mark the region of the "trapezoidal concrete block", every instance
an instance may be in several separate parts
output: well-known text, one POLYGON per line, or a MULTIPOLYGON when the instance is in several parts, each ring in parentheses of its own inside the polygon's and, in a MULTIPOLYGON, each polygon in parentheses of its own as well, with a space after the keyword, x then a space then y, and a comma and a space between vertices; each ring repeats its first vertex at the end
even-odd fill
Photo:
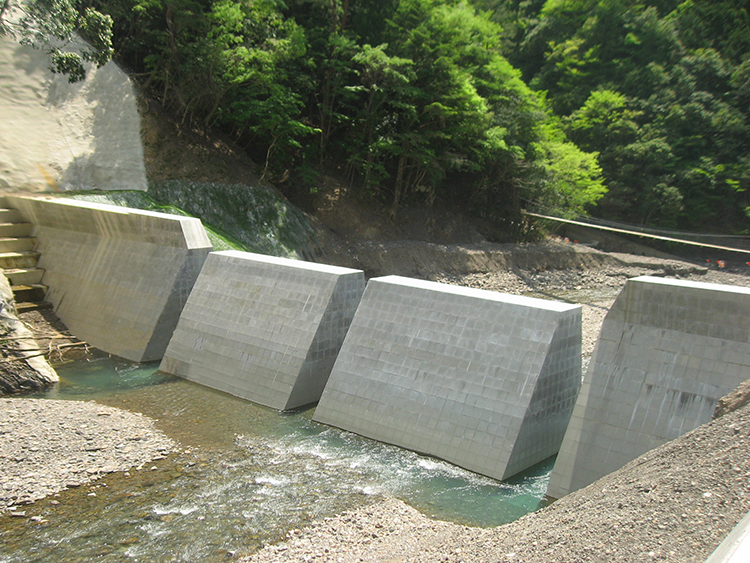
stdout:
POLYGON ((557 498, 584 487, 648 451, 689 431, 710 420, 718 400, 748 378, 750 371, 750 289, 643 276, 629 280, 606 316, 571 420, 550 478, 547 495, 557 498))
POLYGON ((6 196, 7 203, 20 211, 26 220, 34 224, 33 234, 38 240, 37 249, 41 254, 38 266, 45 270, 43 281, 49 288, 46 299, 53 304, 56 313, 73 334, 105 352, 134 361, 154 361, 162 357, 186 301, 211 246, 201 222, 197 219, 107 205, 60 199, 47 199, 6 196))
POLYGON ((581 306, 392 276, 370 279, 317 408, 312 419, 385 442, 435 456, 473 471, 499 479, 507 478, 558 452, 581 382, 581 306))
POLYGON ((184 310, 160 367, 164 371, 263 405, 282 410, 292 409, 315 402, 319 399, 364 289, 364 272, 357 270, 236 251, 210 253, 184 310))

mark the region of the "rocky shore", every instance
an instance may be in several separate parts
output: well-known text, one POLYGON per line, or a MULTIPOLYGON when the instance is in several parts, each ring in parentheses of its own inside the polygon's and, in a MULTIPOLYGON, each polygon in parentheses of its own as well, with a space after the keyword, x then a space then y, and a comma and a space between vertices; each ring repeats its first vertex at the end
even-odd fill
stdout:
POLYGON ((176 448, 176 443, 155 428, 154 421, 140 414, 88 402, 14 398, 2 398, 0 404, 0 504, 14 512, 19 511, 19 506, 71 487, 77 487, 112 472, 129 470, 164 456, 176 448))

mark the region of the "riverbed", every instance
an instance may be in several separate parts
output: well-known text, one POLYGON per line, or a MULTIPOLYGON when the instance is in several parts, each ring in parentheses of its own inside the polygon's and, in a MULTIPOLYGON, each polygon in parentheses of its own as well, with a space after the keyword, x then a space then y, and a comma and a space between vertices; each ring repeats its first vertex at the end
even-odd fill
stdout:
POLYGON ((505 484, 470 472, 448 463, 312 422, 313 408, 281 413, 157 371, 158 364, 133 364, 101 355, 58 367, 62 382, 39 396, 47 399, 86 401, 141 413, 157 421, 157 428, 178 443, 180 452, 133 470, 108 474, 88 485, 72 488, 23 508, 24 515, 0 517, 0 562, 60 561, 227 561, 279 540, 290 531, 347 510, 372 504, 386 497, 398 497, 428 516, 456 523, 487 527, 509 522, 543 505, 552 458, 505 484))

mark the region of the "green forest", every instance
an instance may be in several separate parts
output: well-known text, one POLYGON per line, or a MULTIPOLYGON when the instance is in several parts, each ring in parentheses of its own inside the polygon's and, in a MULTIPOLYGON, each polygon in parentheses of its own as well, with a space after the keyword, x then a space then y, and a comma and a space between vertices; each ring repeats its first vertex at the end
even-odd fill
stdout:
MULTIPOLYGON (((529 237, 522 210, 573 217, 583 215, 653 227, 715 233, 748 233, 750 219, 750 0, 27 0, 25 41, 43 48, 46 35, 62 36, 76 28, 94 47, 84 58, 99 63, 113 54, 149 94, 190 127, 220 129, 232 136, 261 166, 263 178, 286 190, 315 190, 321 174, 338 173, 353 194, 379 201, 395 217, 403 204, 444 205, 494 223, 498 239, 529 237)), ((83 73, 75 54, 50 48, 53 68, 78 80, 83 73)), ((9 29, 0 14, 0 31, 9 29)))

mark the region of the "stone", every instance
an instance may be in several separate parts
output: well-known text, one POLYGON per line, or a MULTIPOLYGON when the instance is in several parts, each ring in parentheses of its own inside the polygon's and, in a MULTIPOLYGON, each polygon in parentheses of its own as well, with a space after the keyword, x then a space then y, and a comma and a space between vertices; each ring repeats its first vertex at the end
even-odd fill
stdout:
MULTIPOLYGON (((11 192, 96 189, 101 190, 147 190, 147 183, 135 90, 127 74, 112 61, 97 69, 94 63, 86 62, 87 76, 85 80, 71 84, 66 76, 49 72, 49 54, 44 50, 20 44, 9 35, 0 36, 0 114, 4 118, 0 130, 0 188, 11 192)), ((86 45, 77 35, 71 38, 72 46, 80 48, 86 45)))

